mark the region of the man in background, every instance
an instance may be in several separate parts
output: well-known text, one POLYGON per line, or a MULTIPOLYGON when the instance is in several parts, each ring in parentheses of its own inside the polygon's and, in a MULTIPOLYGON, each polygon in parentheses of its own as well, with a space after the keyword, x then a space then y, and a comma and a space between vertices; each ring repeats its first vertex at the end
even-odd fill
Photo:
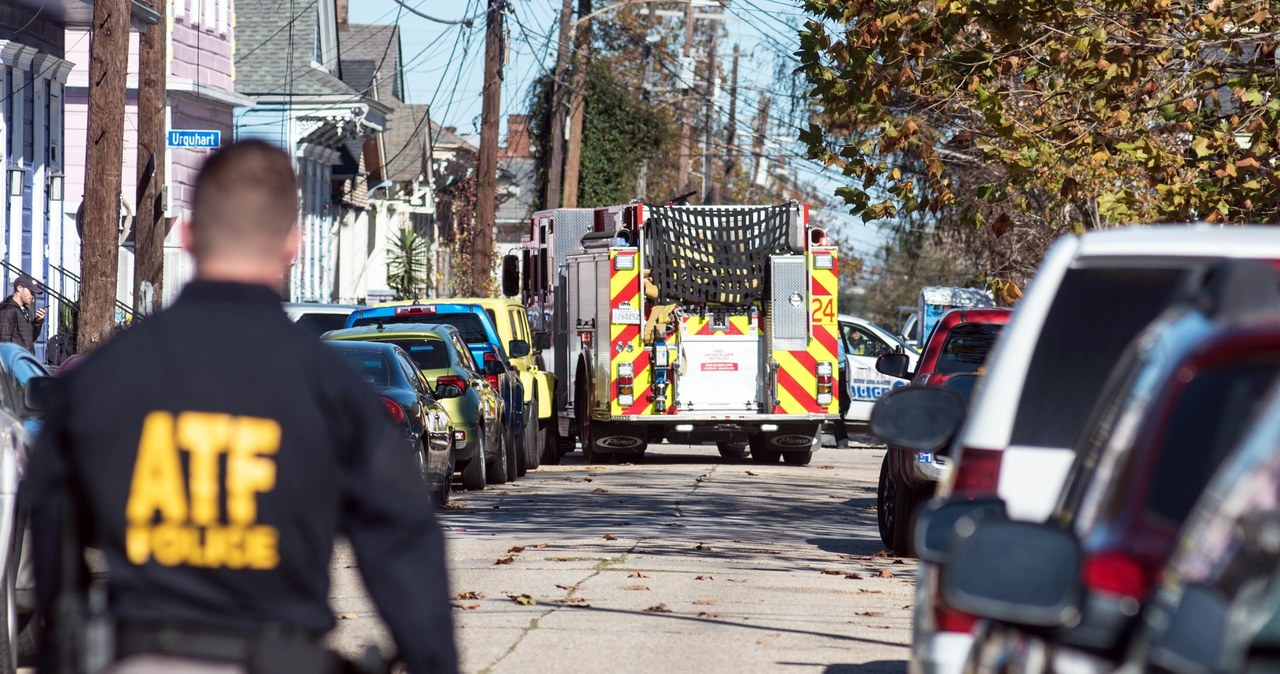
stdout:
POLYGON ((24 274, 17 277, 13 283, 14 293, 0 304, 0 342, 10 342, 18 344, 33 352, 36 338, 45 321, 46 307, 33 310, 37 296, 44 294, 38 283, 29 275, 24 274))

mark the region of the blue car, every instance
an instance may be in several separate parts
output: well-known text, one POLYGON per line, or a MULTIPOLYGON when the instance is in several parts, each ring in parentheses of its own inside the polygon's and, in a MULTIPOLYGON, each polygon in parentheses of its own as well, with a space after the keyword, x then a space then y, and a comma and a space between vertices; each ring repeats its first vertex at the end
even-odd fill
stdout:
POLYGON ((348 315, 345 328, 409 323, 451 325, 457 328, 473 357, 494 389, 498 391, 502 402, 502 433, 500 437, 507 458, 506 465, 510 475, 502 476, 489 475, 491 484, 512 481, 518 476, 524 475, 527 469, 523 444, 526 435, 524 431, 524 390, 518 374, 513 367, 491 316, 481 306, 458 303, 444 303, 422 304, 410 302, 394 302, 357 310, 348 315))

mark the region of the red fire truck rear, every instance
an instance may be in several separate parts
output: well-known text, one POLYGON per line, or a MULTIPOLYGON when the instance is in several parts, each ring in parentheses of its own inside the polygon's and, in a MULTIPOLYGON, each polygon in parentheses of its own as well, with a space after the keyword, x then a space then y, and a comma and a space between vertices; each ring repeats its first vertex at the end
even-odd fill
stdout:
POLYGON ((534 331, 550 333, 541 357, 560 383, 555 399, 561 452, 571 451, 578 439, 589 462, 638 457, 653 442, 715 442, 722 456, 765 463, 807 464, 820 441, 822 423, 837 416, 838 252, 822 229, 808 225, 808 206, 795 203, 757 206, 700 206, 631 204, 601 208, 547 210, 534 214, 530 234, 524 238, 522 291, 534 331))

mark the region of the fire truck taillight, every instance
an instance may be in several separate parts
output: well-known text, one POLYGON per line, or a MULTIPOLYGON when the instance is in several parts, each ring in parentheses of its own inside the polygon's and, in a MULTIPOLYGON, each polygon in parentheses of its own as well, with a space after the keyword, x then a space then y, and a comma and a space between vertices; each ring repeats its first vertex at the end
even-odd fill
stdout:
POLYGON ((617 254, 614 259, 614 269, 617 271, 628 271, 636 269, 636 254, 617 254))
POLYGON ((816 396, 818 404, 824 406, 829 405, 833 399, 834 380, 832 363, 828 362, 821 362, 817 364, 816 373, 816 396))
POLYGON ((630 406, 634 401, 634 367, 632 363, 619 363, 617 367, 617 381, 618 401, 621 406, 630 406))
POLYGON ((813 261, 815 269, 828 270, 834 269, 834 257, 830 254, 821 253, 814 255, 813 261))

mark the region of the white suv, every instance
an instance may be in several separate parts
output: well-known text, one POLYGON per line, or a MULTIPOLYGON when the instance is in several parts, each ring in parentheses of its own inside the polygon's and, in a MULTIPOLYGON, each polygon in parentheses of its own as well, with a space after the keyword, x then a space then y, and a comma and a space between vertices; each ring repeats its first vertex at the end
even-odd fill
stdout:
MULTIPOLYGON (((1189 274, 1203 273, 1212 262, 1227 258, 1280 260, 1280 230, 1258 227, 1195 226, 1134 227, 1062 237, 1049 251, 992 352, 987 371, 973 397, 968 418, 953 450, 958 466, 940 487, 939 496, 999 495, 1012 518, 1039 521, 1050 515, 1074 458, 1073 445, 1109 373, 1132 338, 1166 308, 1189 274)), ((937 566, 921 563, 913 628, 911 674, 958 674, 963 671, 972 643, 973 619, 944 605, 940 600, 937 566)))

